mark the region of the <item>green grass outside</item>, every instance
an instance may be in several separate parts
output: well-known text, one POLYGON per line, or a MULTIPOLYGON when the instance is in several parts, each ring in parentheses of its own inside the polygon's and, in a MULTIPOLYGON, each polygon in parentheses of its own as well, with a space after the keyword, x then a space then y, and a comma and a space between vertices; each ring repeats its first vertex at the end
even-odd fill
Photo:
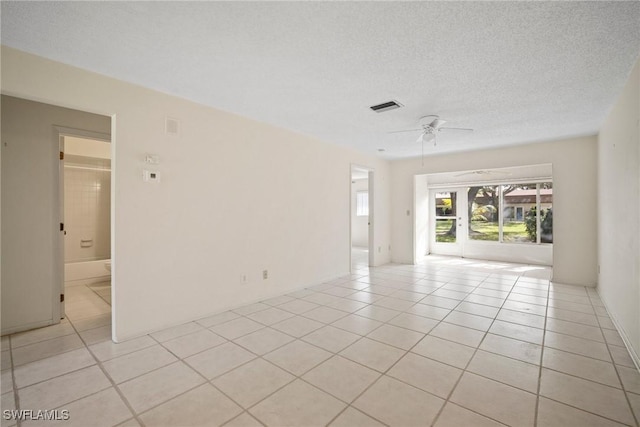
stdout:
MULTIPOLYGON (((470 240, 497 241, 499 240, 498 222, 491 222, 473 221, 469 235, 470 240)), ((525 226, 524 222, 511 222, 503 224, 503 242, 530 242, 525 226)), ((441 243, 455 243, 456 236, 446 234, 450 229, 453 220, 438 220, 436 224, 436 242, 441 243)))

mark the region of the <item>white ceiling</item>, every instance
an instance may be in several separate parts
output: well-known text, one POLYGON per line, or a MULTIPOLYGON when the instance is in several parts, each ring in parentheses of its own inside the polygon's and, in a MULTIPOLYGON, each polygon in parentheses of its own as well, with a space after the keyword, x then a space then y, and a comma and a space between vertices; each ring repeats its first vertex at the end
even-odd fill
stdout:
POLYGON ((426 155, 595 134, 628 77, 640 51, 640 2, 54 2, 1 2, 1 41, 5 45, 218 108, 389 159, 420 156, 419 133, 388 134, 394 130, 415 128, 421 115, 438 114, 450 126, 475 128, 474 133, 440 133, 437 147, 426 146, 426 155), (406 107, 383 113, 374 113, 367 107, 393 99, 406 107))

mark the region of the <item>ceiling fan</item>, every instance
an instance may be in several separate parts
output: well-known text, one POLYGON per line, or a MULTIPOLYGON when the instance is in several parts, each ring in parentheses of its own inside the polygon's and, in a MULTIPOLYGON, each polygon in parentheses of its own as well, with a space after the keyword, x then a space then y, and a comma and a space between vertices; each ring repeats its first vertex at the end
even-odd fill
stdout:
POLYGON ((450 131, 448 130, 461 131, 473 131, 473 129, 465 128, 443 127, 446 121, 441 119, 436 115, 429 115, 419 118, 420 129, 412 129, 388 132, 391 133, 398 133, 422 131, 416 142, 421 143, 422 153, 422 166, 424 166, 424 144, 433 142, 435 148, 437 141, 437 134, 443 130, 450 131))
POLYGON ((437 134, 443 130, 447 131, 451 130, 460 131, 473 131, 473 129, 467 128, 444 127, 444 125, 447 121, 441 119, 436 115, 429 115, 419 118, 420 129, 414 129, 395 131, 389 133, 398 133, 422 131, 416 142, 420 142, 424 144, 425 142, 429 143, 433 142, 434 146, 436 146, 437 138, 437 134))

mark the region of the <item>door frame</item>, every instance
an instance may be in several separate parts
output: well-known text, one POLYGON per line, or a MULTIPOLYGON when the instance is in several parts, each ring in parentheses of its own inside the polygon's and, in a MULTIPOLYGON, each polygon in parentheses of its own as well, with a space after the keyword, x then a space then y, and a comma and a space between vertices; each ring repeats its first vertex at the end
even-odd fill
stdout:
POLYGON ((468 221, 467 206, 466 187, 448 187, 446 188, 433 188, 429 189, 429 243, 428 241, 429 252, 433 254, 453 256, 464 257, 464 247, 467 237, 467 225, 468 221), (456 216, 450 217, 456 221, 456 239, 455 243, 440 243, 436 242, 436 230, 435 230, 437 219, 435 214, 436 210, 436 194, 445 192, 456 192, 456 216))
MULTIPOLYGON (((60 319, 65 317, 65 298, 61 296, 65 295, 65 245, 66 223, 58 233, 58 241, 57 250, 54 256, 56 265, 58 270, 56 273, 57 280, 54 286, 52 309, 53 316, 55 323, 59 323, 60 319)), ((64 153, 64 137, 76 137, 113 143, 111 135, 103 133, 81 129, 58 126, 54 126, 54 138, 60 153, 64 153)), ((64 191, 64 156, 56 156, 56 160, 58 164, 58 198, 56 199, 58 215, 55 221, 61 224, 65 224, 64 211, 65 204, 64 191)), ((110 225, 110 233, 113 237, 113 220, 110 225)), ((111 200, 114 188, 111 185, 111 200)), ((113 161, 112 163, 112 176, 113 174, 113 161)), ((113 157, 113 145, 111 151, 113 157)))
POLYGON ((375 212, 374 189, 375 170, 372 168, 351 163, 349 173, 349 249, 349 271, 352 272, 352 232, 353 234, 352 214, 354 201, 352 195, 352 191, 353 171, 366 171, 368 175, 368 180, 367 184, 369 211, 368 212, 368 259, 369 267, 373 267, 375 264, 374 242, 375 232, 375 212))

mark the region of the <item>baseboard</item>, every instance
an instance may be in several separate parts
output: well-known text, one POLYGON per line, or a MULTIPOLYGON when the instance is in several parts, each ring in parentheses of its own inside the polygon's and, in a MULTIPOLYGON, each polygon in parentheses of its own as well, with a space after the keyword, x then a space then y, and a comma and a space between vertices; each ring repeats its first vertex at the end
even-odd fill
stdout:
MULTIPOLYGON (((135 334, 121 338, 116 336, 112 337, 115 344, 144 336, 186 323, 193 322, 205 318, 213 316, 242 307, 260 302, 283 295, 298 291, 304 289, 310 288, 341 277, 350 276, 351 273, 347 271, 343 273, 331 275, 313 282, 291 288, 287 290, 283 290, 265 295, 242 303, 224 307, 211 313, 179 321, 175 323, 168 324, 158 328, 154 328, 145 332, 135 334)), ((115 319, 112 319, 113 324, 115 325, 115 319)))
POLYGON ((633 347, 624 329, 621 325, 617 318, 608 307, 607 303, 603 297, 596 288, 596 292, 597 292, 604 305, 604 307, 608 314, 617 331, 621 337, 635 365, 636 369, 640 370, 640 358, 638 354, 633 347))

